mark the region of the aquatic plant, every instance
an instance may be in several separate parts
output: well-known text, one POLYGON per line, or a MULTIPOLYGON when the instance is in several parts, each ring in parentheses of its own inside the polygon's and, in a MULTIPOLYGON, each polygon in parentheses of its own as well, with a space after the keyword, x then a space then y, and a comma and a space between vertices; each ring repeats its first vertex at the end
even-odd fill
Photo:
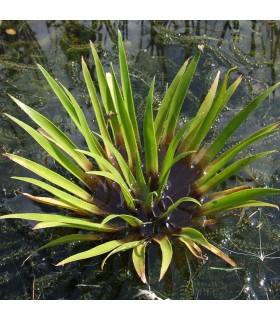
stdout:
POLYGON ((142 281, 146 284, 145 256, 151 242, 159 246, 162 256, 159 280, 163 278, 172 260, 173 247, 181 243, 198 259, 204 259, 203 249, 209 250, 235 268, 236 263, 219 248, 207 240, 203 232, 205 226, 219 223, 221 219, 233 214, 235 209, 266 206, 278 208, 275 204, 255 200, 259 198, 280 193, 280 189, 266 188, 256 188, 246 185, 217 191, 217 187, 249 164, 270 154, 276 150, 259 153, 242 158, 238 157, 245 148, 275 132, 280 122, 266 126, 225 151, 224 147, 232 135, 253 111, 278 87, 277 83, 250 102, 231 120, 210 144, 206 143, 211 127, 241 82, 241 76, 228 86, 229 74, 237 68, 229 69, 219 87, 220 72, 215 78, 195 117, 179 126, 180 113, 204 46, 199 46, 196 55, 184 63, 166 92, 158 111, 153 110, 154 78, 151 83, 145 106, 142 135, 139 130, 135 110, 133 96, 124 46, 119 32, 118 37, 120 72, 120 83, 111 63, 111 72, 105 73, 94 45, 90 43, 95 65, 99 90, 97 91, 85 61, 82 58, 82 69, 99 132, 93 132, 81 108, 71 93, 51 76, 42 66, 38 66, 85 141, 88 150, 81 150, 50 120, 12 96, 14 102, 39 126, 38 131, 11 115, 5 114, 35 139, 64 171, 64 176, 40 164, 17 155, 6 152, 2 154, 42 178, 18 177, 13 178, 38 186, 53 196, 36 196, 23 192, 29 199, 52 206, 65 209, 56 213, 18 213, 3 215, 1 219, 14 218, 38 221, 33 229, 61 227, 77 229, 77 233, 63 236, 46 244, 38 250, 58 245, 84 241, 93 242, 93 248, 73 255, 57 263, 57 266, 84 259, 107 254, 102 263, 102 268, 109 257, 116 253, 131 249, 134 268, 142 281))

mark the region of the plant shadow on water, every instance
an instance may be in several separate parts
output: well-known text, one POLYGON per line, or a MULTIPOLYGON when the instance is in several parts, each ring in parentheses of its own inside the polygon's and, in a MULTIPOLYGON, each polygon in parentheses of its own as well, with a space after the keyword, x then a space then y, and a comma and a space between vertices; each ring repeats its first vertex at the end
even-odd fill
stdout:
MULTIPOLYGON (((154 97, 154 108, 159 107, 165 92, 166 83, 170 84, 181 64, 197 51, 196 47, 204 42, 206 50, 201 59, 202 66, 196 74, 186 101, 182 107, 183 115, 179 120, 180 127, 197 113, 197 107, 203 100, 202 93, 207 92, 214 79, 217 70, 221 70, 222 79, 228 69, 237 65, 243 74, 246 86, 238 97, 234 96, 212 127, 208 140, 213 142, 221 130, 238 111, 252 99, 278 81, 279 56, 272 56, 268 62, 260 49, 260 42, 266 30, 268 40, 270 33, 277 34, 279 22, 222 21, 218 22, 181 21, 165 22, 154 21, 128 22, 71 22, 18 22, 1 25, 2 47, 1 64, 5 72, 3 77, 4 93, 9 93, 32 106, 55 122, 82 149, 86 148, 77 136, 75 127, 60 109, 48 90, 34 63, 35 61, 52 71, 81 103, 86 118, 91 119, 89 103, 79 65, 80 55, 90 62, 89 40, 95 41, 104 66, 109 69, 109 61, 117 62, 117 29, 121 30, 129 60, 137 116, 140 125, 144 116, 146 91, 153 75, 157 74, 154 97), (44 27, 59 38, 61 45, 58 64, 48 62, 57 54, 48 40, 44 38, 44 27), (62 62, 64 63, 68 79, 60 79, 62 62), (29 88, 22 84, 26 77, 35 83, 29 88), (9 26, 18 31, 16 35, 9 35, 6 31, 9 26), (14 62, 14 51, 19 55, 18 61, 14 62), (265 82, 268 74, 270 80, 265 82), (37 40, 33 30, 37 32, 37 40), (247 41, 250 33, 251 41, 247 41)), ((211 299, 279 299, 279 269, 277 263, 279 256, 279 219, 273 208, 241 208, 218 224, 202 226, 203 236, 232 257, 238 266, 231 267, 209 251, 199 260, 187 251, 184 241, 173 247, 173 258, 163 279, 158 283, 161 258, 167 251, 160 246, 161 238, 151 244, 146 257, 146 273, 149 285, 142 284, 136 274, 130 251, 107 259, 104 269, 99 268, 103 260, 99 257, 73 262, 62 267, 54 267, 56 263, 74 254, 92 248, 90 244, 83 243, 69 244, 39 251, 22 265, 28 254, 51 240, 74 233, 75 229, 49 231, 44 229, 35 232, 30 229, 34 224, 15 221, 1 221, 1 272, 3 276, 1 282, 2 299, 211 299)), ((162 233, 165 228, 193 227, 192 213, 188 222, 180 225, 182 213, 193 212, 193 203, 187 202, 178 206, 169 216, 168 224, 152 223, 175 202, 183 196, 198 197, 202 204, 210 199, 200 197, 189 186, 201 176, 200 167, 192 168, 183 174, 180 160, 174 170, 185 183, 178 186, 178 178, 172 174, 168 187, 164 189, 165 195, 147 220, 147 213, 138 207, 139 218, 145 222, 136 233, 144 238, 162 233)), ((2 192, 1 213, 26 212, 52 213, 51 207, 41 204, 34 204, 23 196, 21 191, 36 197, 48 195, 37 186, 28 186, 20 181, 12 184, 9 179, 10 175, 26 176, 26 170, 13 165, 4 158, 1 163, 2 192)), ((279 187, 279 161, 277 155, 271 154, 264 160, 254 163, 233 175, 214 191, 220 191, 242 185, 261 188, 279 187), (267 169, 267 160, 271 165, 267 169)), ((38 163, 47 162, 48 166, 61 174, 66 173, 38 150, 34 144, 5 117, 1 123, 3 143, 10 153, 27 157, 38 163)), ((246 126, 234 135, 227 149, 257 130, 276 121, 278 116, 274 101, 279 101, 279 92, 275 91, 269 98, 246 122, 246 126)), ((278 132, 248 149, 250 155, 272 149, 279 149, 277 142, 278 132)), ((1 112, 12 114, 24 121, 28 122, 18 110, 10 109, 11 102, 2 93, 1 98, 1 112)), ((119 190, 113 187, 111 198, 110 213, 120 213, 119 190)), ((198 257, 200 251, 189 242, 188 245, 198 257)), ((104 185, 104 198, 98 199, 106 203, 108 188, 104 185)), ((152 178, 150 191, 155 191, 157 184, 152 178)), ((277 197, 268 196, 268 201, 278 204, 277 197)), ((94 66, 88 65, 96 83, 94 66)), ((195 159, 203 159, 205 149, 195 159)), ((140 186, 140 193, 148 195, 146 190, 140 186)), ((94 122, 92 131, 98 131, 94 122)))

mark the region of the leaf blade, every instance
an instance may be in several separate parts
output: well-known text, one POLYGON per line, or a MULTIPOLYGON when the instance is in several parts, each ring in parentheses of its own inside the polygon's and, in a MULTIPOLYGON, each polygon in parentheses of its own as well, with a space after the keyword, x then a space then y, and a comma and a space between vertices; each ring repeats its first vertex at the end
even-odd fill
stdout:
MULTIPOLYGON (((84 59, 82 59, 82 67, 84 78, 85 79, 89 95, 90 95, 91 102, 96 118, 99 128, 101 135, 111 142, 111 138, 108 131, 104 117, 95 88, 90 74, 84 59)), ((107 148, 107 153, 110 158, 110 153, 108 149, 107 148)))
POLYGON ((183 202, 191 202, 196 204, 200 206, 201 206, 200 202, 194 198, 190 197, 185 197, 181 198, 171 205, 168 208, 160 217, 159 219, 161 220, 166 218, 169 214, 171 214, 173 210, 174 210, 183 202))
POLYGON ((186 238, 184 239, 190 240, 197 243, 201 244, 207 247, 209 244, 209 243, 203 235, 202 233, 195 229, 190 227, 184 227, 186 228, 181 228, 181 229, 178 235, 181 237, 186 238))
POLYGON ((109 253, 102 262, 101 267, 102 270, 108 258, 114 254, 118 252, 120 252, 132 249, 141 243, 142 240, 134 240, 136 241, 127 242, 122 244, 109 253))
POLYGON ((37 125, 43 129, 43 131, 47 133, 45 137, 49 139, 53 142, 63 150, 82 167, 85 171, 89 170, 93 167, 92 164, 85 156, 78 153, 74 150, 78 148, 62 131, 49 120, 41 114, 23 103, 14 97, 10 96, 15 103, 34 121, 37 125))
MULTIPOLYGON (((95 65, 97 76, 98 83, 102 100, 105 110, 108 116, 111 112, 113 114, 117 114, 117 110, 116 110, 114 101, 108 84, 103 67, 99 58, 96 50, 92 42, 90 40, 90 45, 95 64, 95 65)), ((110 119, 110 123, 115 142, 118 147, 121 147, 123 144, 123 139, 119 122, 117 117, 113 117, 110 119)))
MULTIPOLYGON (((184 148, 185 151, 194 150, 198 150, 200 146, 200 145, 208 132, 210 128, 212 123, 213 117, 217 112, 217 107, 218 109, 219 105, 217 102, 215 105, 214 100, 218 85, 219 80, 220 72, 218 72, 213 83, 208 92, 197 114, 203 114, 203 117, 200 123, 199 122, 199 127, 195 130, 194 134, 188 142, 187 147, 184 148)), ((185 140, 182 145, 186 144, 185 140)))
POLYGON ((71 256, 63 260, 56 264, 56 266, 60 266, 65 264, 68 263, 81 260, 88 259, 93 257, 98 256, 113 250, 122 244, 122 241, 118 240, 113 240, 104 243, 86 251, 81 252, 71 256))
POLYGON ((102 240, 102 235, 98 234, 70 234, 72 235, 68 235, 60 237, 52 241, 51 241, 45 245, 41 246, 40 248, 36 250, 36 252, 40 250, 42 250, 51 247, 68 243, 84 241, 95 241, 102 240))
POLYGON ((188 61, 187 59, 174 78, 171 84, 165 94, 162 102, 154 122, 156 136, 157 144, 158 146, 160 142, 160 140, 164 126, 164 124, 168 115, 169 109, 169 107, 173 99, 177 89, 179 83, 188 65, 188 61))
POLYGON ((276 151, 275 149, 274 151, 270 151, 261 153, 245 158, 239 160, 235 162, 231 165, 225 168, 225 169, 218 173, 210 179, 203 185, 198 189, 195 191, 201 194, 204 194, 216 186, 229 178, 245 167, 261 158, 270 154, 276 151))
POLYGON ((146 166, 146 176, 154 178, 158 176, 158 154, 157 145, 154 127, 153 118, 153 110, 152 106, 153 100, 153 91, 154 89, 155 77, 152 81, 149 92, 146 102, 146 106, 144 116, 144 126, 143 130, 144 140, 145 160, 146 166))
POLYGON ((240 142, 228 150, 223 153, 205 168, 206 174, 196 181, 196 185, 200 187, 203 184, 210 179, 224 166, 248 146, 265 137, 274 133, 276 128, 280 125, 280 121, 272 124, 256 132, 240 142))
POLYGON ((35 162, 17 155, 6 153, 2 154, 7 157, 13 161, 19 164, 25 168, 29 170, 52 183, 57 185, 70 192, 78 196, 84 200, 89 201, 92 197, 91 195, 74 183, 55 172, 35 162))
POLYGON ((168 145, 174 136, 179 114, 188 91, 189 86, 191 82, 195 71, 199 61, 201 55, 201 51, 198 51, 189 64, 186 69, 178 84, 178 86, 169 106, 169 112, 166 120, 164 124, 162 138, 161 142, 161 146, 168 146, 168 145))
POLYGON ((129 116, 131 120, 135 133, 135 137, 139 150, 141 150, 141 142, 138 127, 138 123, 136 117, 131 84, 129 74, 128 67, 125 50, 120 31, 118 31, 118 37, 119 55, 120 71, 122 87, 125 107, 128 111, 129 116))
POLYGON ((92 133, 92 132, 85 117, 85 115, 81 109, 81 108, 73 96, 67 88, 65 88, 61 83, 61 86, 69 98, 77 114, 78 119, 80 124, 80 128, 77 126, 84 138, 90 151, 97 153, 103 154, 104 152, 101 146, 97 140, 92 133))
POLYGON ((56 222, 64 224, 69 226, 73 226, 78 227, 82 229, 93 231, 104 232, 114 232, 119 230, 115 228, 110 226, 101 225, 97 223, 94 223, 85 219, 69 217, 55 214, 30 213, 17 213, 15 214, 9 214, 1 216, 0 215, 0 219, 19 219, 35 221, 46 222, 56 222))
POLYGON ((92 171, 88 173, 91 173, 98 176, 102 176, 111 180, 115 182, 121 187, 123 194, 128 206, 132 209, 135 209, 134 200, 130 192, 128 186, 123 183, 123 179, 118 176, 119 175, 114 175, 113 173, 104 171, 92 171))
POLYGON ((145 256, 147 243, 145 242, 143 242, 133 248, 132 257, 133 264, 136 271, 139 277, 141 278, 142 282, 146 284, 147 282, 146 276, 145 273, 145 256))
POLYGON ((111 214, 102 220, 101 225, 105 224, 111 220, 117 218, 118 218, 122 219, 128 223, 132 226, 134 227, 138 227, 142 225, 144 223, 141 220, 136 217, 130 215, 122 214, 111 214))
POLYGON ((159 280, 160 282, 167 271, 172 259, 173 253, 173 251, 172 246, 167 236, 165 235, 161 237, 153 237, 153 240, 159 244, 162 254, 162 261, 159 280))
POLYGON ((32 195, 27 193, 23 193, 21 194, 25 196, 29 199, 33 201, 45 204, 52 206, 69 210, 74 211, 81 215, 85 215, 88 216, 88 212, 87 211, 83 211, 82 209, 70 204, 66 201, 62 199, 56 198, 45 197, 35 196, 32 195))
POLYGON ((225 261, 233 267, 236 267, 237 265, 234 260, 233 260, 226 254, 221 250, 215 246, 209 243, 207 247, 206 248, 216 255, 223 259, 225 261))
MULTIPOLYGON (((258 198, 273 195, 280 194, 280 189, 268 188, 251 188, 253 189, 248 189, 235 192, 220 198, 207 202, 197 209, 195 216, 199 216, 213 214, 225 210, 240 207, 244 204, 244 206, 247 205, 255 206, 255 204, 262 205, 260 202, 255 201, 255 198, 258 198), (247 202, 248 201, 254 201, 252 202, 247 202)), ((267 205, 275 206, 276 205, 271 204, 267 204, 267 205)))
POLYGON ((40 187, 52 194, 60 199, 62 199, 75 207, 82 209, 82 211, 85 211, 89 213, 94 213, 98 215, 103 215, 107 212, 104 211, 100 208, 92 203, 83 200, 71 195, 70 194, 63 191, 44 182, 36 179, 24 177, 12 177, 12 178, 30 183, 40 187))
POLYGON ((279 86, 280 82, 278 82, 273 86, 257 97, 252 101, 235 116, 227 126, 223 129, 215 140, 211 145, 208 151, 207 150, 207 155, 208 161, 211 161, 223 146, 230 137, 250 114, 259 107, 259 106, 268 96, 271 93, 279 86))
POLYGON ((94 189, 94 185, 92 179, 83 171, 77 166, 67 157, 55 146, 49 141, 34 129, 20 120, 8 114, 4 114, 9 118, 17 124, 23 129, 31 136, 32 136, 39 145, 53 158, 60 164, 68 171, 75 176, 82 182, 90 188, 88 189, 94 189))

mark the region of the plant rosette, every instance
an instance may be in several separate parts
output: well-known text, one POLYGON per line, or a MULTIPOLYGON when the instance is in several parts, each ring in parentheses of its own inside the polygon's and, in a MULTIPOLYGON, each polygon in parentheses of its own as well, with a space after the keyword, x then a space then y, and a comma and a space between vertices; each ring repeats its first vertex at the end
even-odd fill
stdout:
POLYGON ((235 268, 236 262, 207 239, 203 233, 204 227, 211 224, 218 224, 221 219, 232 213, 235 209, 266 206, 278 208, 275 204, 260 201, 256 199, 280 193, 280 189, 268 188, 255 188, 245 185, 215 192, 216 187, 248 165, 276 151, 267 151, 236 160, 237 156, 246 148, 278 130, 279 121, 264 127, 225 151, 224 147, 232 135, 259 105, 279 86, 278 82, 248 103, 223 129, 210 144, 206 143, 207 135, 215 121, 243 79, 239 77, 228 86, 230 73, 237 68, 229 70, 219 86, 220 71, 216 76, 204 100, 198 109, 197 115, 179 127, 179 116, 203 50, 201 44, 193 58, 186 61, 180 69, 166 92, 158 111, 153 110, 154 79, 152 80, 146 100, 142 133, 138 127, 126 55, 120 32, 118 36, 120 75, 119 82, 112 65, 109 73, 105 73, 94 45, 90 43, 98 81, 98 92, 85 62, 82 58, 82 70, 99 132, 93 132, 81 108, 71 93, 41 66, 37 65, 85 141, 88 150, 81 150, 55 124, 39 113, 14 97, 11 99, 39 126, 38 131, 10 114, 5 115, 31 135, 42 148, 74 179, 70 180, 50 169, 26 158, 5 152, 3 155, 20 165, 38 175, 39 179, 27 177, 12 177, 44 189, 51 196, 35 196, 23 193, 29 199, 65 210, 49 214, 39 213, 16 213, 4 215, 0 219, 12 218, 38 221, 34 229, 61 227, 75 229, 77 233, 55 239, 37 250, 63 244, 85 241, 93 242, 91 249, 75 254, 57 263, 57 267, 75 261, 106 254, 102 264, 102 268, 109 257, 118 252, 131 250, 134 268, 143 282, 147 284, 145 259, 150 243, 158 245, 162 254, 159 281, 163 278, 171 263, 174 247, 181 243, 198 259, 204 259, 203 250, 209 250, 235 268))

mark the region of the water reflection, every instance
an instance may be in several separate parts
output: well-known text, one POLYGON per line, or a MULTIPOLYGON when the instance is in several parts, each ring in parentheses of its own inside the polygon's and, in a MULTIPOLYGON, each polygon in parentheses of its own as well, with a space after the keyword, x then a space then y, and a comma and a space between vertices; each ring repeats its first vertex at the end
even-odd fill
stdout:
MULTIPOLYGON (((93 41, 104 64, 108 67, 110 62, 117 63, 117 29, 121 30, 128 56, 138 116, 142 116, 143 99, 153 75, 157 74, 157 84, 155 96, 159 105, 166 86, 172 79, 181 64, 194 53, 198 44, 205 43, 205 52, 185 106, 186 116, 193 114, 218 69, 224 74, 229 67, 237 66, 244 77, 244 87, 228 107, 214 130, 219 130, 223 122, 231 118, 240 105, 280 79, 279 74, 280 56, 280 21, 165 21, 0 21, 0 113, 7 112, 27 120, 7 96, 7 92, 14 95, 48 116, 73 138, 76 132, 74 127, 66 118, 36 67, 36 63, 40 63, 69 88, 83 107, 86 114, 90 115, 90 105, 81 74, 80 60, 82 55, 89 63, 93 75, 95 71, 89 48, 89 40, 93 41), (7 33, 9 27, 16 31, 15 36, 7 33)), ((132 274, 129 256, 115 259, 103 272, 96 269, 99 259, 69 266, 59 270, 52 265, 60 258, 79 248, 56 249, 40 253, 22 267, 22 262, 34 247, 34 237, 39 246, 52 236, 48 231, 37 235, 27 229, 25 224, 1 222, 0 272, 3 276, 0 282, 0 298, 45 299, 71 298, 76 299, 131 299, 145 289, 132 274)), ((276 259, 269 259, 252 264, 250 254, 242 255, 238 261, 241 268, 231 273, 210 267, 220 266, 220 262, 210 255, 207 265, 199 265, 181 249, 177 247, 175 261, 165 282, 159 284, 154 281, 159 276, 152 273, 152 266, 157 262, 155 258, 149 258, 152 286, 152 292, 160 292, 160 296, 178 299, 194 298, 205 299, 225 299, 280 298, 280 271, 276 259)), ((27 210, 38 212, 46 209, 33 204, 14 193, 17 188, 31 188, 10 180, 10 176, 23 174, 24 170, 0 157, 0 212, 27 210)), ((241 225, 231 222, 224 222, 216 233, 210 234, 213 240, 236 252, 233 242, 248 252, 258 253, 260 230, 244 221, 241 225)), ((0 146, 6 146, 7 150, 41 162, 44 155, 34 142, 5 118, 1 116, 0 137, 0 146)), ((234 139, 232 144, 265 122, 270 123, 279 118, 279 109, 275 101, 280 101, 279 89, 272 98, 261 107, 234 139)), ((279 258, 279 219, 274 212, 267 212, 262 231, 262 250, 275 253, 272 257, 279 258)), ((259 183, 279 187, 279 159, 277 155, 270 158, 270 164, 256 164, 247 175, 258 177, 259 183)), ((278 135, 249 151, 252 152, 280 148, 278 135)))

